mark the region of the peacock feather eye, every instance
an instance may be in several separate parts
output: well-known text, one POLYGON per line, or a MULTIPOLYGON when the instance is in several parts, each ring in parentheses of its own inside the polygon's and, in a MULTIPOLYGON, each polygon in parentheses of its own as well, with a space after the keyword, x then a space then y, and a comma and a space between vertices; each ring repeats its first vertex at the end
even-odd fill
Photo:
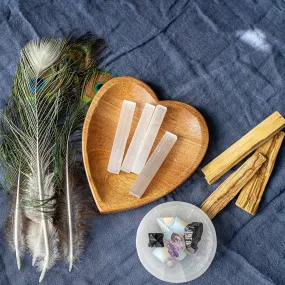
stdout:
POLYGON ((99 90, 104 84, 103 82, 98 82, 94 85, 94 90, 96 94, 99 90))
POLYGON ((40 91, 44 88, 46 84, 46 80, 44 78, 40 77, 33 77, 29 79, 28 84, 28 88, 31 93, 34 94, 40 91))
POLYGON ((91 74, 91 75, 88 81, 85 86, 84 92, 83 101, 87 103, 91 101, 96 95, 102 86, 108 81, 114 77, 112 74, 101 69, 95 69, 91 74))

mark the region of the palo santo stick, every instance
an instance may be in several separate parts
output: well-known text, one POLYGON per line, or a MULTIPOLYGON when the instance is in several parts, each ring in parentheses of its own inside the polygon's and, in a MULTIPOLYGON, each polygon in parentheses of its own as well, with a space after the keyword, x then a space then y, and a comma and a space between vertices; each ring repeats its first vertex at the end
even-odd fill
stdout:
POLYGON ((258 148, 257 151, 263 154, 267 159, 266 161, 259 170, 253 177, 244 187, 241 192, 236 202, 236 205, 249 213, 253 215, 255 214, 257 210, 268 181, 272 172, 278 153, 285 135, 284 132, 280 132, 271 139, 258 148))
POLYGON ((285 126, 285 120, 278 112, 274 112, 274 113, 254 128, 239 140, 222 153, 203 168, 202 170, 208 183, 212 184, 215 182, 229 170, 249 154, 256 149, 266 141, 268 140, 278 132, 285 126))
POLYGON ((247 161, 232 174, 207 198, 200 207, 212 220, 216 215, 220 211, 234 198, 247 182, 251 179, 261 166, 267 159, 260 153, 256 153, 247 160, 247 161))

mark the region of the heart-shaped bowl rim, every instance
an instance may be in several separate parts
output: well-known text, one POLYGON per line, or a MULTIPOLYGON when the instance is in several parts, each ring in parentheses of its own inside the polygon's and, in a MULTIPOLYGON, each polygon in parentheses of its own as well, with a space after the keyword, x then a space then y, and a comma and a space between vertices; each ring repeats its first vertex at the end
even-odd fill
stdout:
POLYGON ((193 174, 200 164, 208 148, 209 136, 207 125, 202 115, 192 106, 180 102, 167 100, 163 101, 159 101, 153 90, 145 83, 135 78, 127 76, 117 77, 110 80, 102 86, 94 98, 90 106, 86 116, 83 128, 82 141, 82 147, 83 159, 85 168, 91 191, 98 208, 101 213, 112 213, 131 209, 139 207, 154 201, 173 191, 193 174), (179 108, 184 111, 190 111, 191 115, 196 119, 203 134, 201 138, 202 143, 199 149, 199 153, 195 159, 194 167, 190 167, 182 176, 181 180, 177 179, 177 183, 171 188, 156 195, 149 195, 149 197, 143 196, 143 198, 134 200, 131 204, 128 200, 125 206, 120 206, 117 204, 107 203, 101 199, 100 194, 101 193, 97 188, 94 181, 90 167, 88 149, 87 147, 88 143, 89 128, 92 123, 92 117, 101 99, 108 90, 116 84, 119 84, 125 88, 128 88, 129 84, 135 84, 144 89, 154 100, 156 104, 161 104, 171 108, 179 108))

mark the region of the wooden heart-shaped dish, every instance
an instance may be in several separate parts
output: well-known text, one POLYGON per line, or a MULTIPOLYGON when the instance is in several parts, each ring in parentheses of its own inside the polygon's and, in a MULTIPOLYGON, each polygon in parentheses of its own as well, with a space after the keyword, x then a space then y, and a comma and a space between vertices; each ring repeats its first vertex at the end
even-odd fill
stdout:
POLYGON ((207 150, 209 138, 207 125, 201 114, 194 108, 186 104, 174 101, 159 101, 152 89, 140 80, 130 77, 117 77, 104 84, 93 100, 87 114, 84 125, 83 132, 83 155, 84 163, 90 187, 96 203, 101 213, 110 213, 122 211, 138 207, 151 202, 167 194, 175 189, 193 173, 201 162, 207 150), (168 131, 177 135, 178 139, 173 148, 150 184, 143 196, 139 199, 129 194, 129 190, 138 175, 131 173, 129 174, 122 171, 118 175, 107 172, 108 163, 117 126, 123 100, 127 100, 136 102, 136 107, 133 121, 126 149, 127 150, 145 103, 149 103, 155 105, 159 104, 167 107, 167 112, 153 147, 152 152, 165 132, 168 131))

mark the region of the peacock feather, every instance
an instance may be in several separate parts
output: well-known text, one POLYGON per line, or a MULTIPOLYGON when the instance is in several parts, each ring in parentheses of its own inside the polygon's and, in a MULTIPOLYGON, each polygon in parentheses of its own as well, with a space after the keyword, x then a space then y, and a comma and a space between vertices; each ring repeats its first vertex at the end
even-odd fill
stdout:
POLYGON ((74 260, 78 259, 81 253, 84 242, 83 237, 87 228, 81 226, 80 220, 84 220, 86 201, 91 201, 89 190, 79 201, 73 198, 83 193, 74 178, 75 169, 82 166, 81 151, 80 143, 82 126, 88 105, 84 98, 83 91, 90 78, 90 72, 96 68, 99 56, 105 47, 103 40, 94 38, 90 33, 78 38, 32 40, 23 48, 14 81, 11 98, 3 112, 3 119, 0 123, 1 144, 0 148, 1 166, 4 176, 3 185, 7 185, 5 192, 13 191, 13 196, 10 215, 7 222, 7 237, 12 249, 16 252, 17 265, 20 270, 20 260, 26 245, 33 257, 33 263, 41 272, 40 281, 44 278, 46 271, 52 267, 61 256, 61 252, 69 263, 69 270, 71 270, 74 260))
POLYGON ((96 69, 91 70, 88 75, 87 78, 84 90, 83 97, 84 102, 88 103, 92 101, 92 100, 96 95, 102 86, 107 82, 114 77, 112 74, 102 69, 94 68, 96 69))

